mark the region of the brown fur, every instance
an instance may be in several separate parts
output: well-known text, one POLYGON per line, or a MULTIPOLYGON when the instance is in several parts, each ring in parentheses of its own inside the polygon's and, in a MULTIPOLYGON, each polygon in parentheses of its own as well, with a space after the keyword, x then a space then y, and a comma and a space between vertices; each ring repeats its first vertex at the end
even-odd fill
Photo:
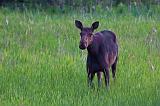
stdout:
POLYGON ((115 78, 116 66, 118 58, 118 46, 116 36, 113 32, 106 30, 93 34, 94 29, 96 29, 97 28, 99 24, 98 22, 94 22, 91 27, 83 27, 82 23, 79 21, 75 21, 76 27, 80 29, 81 31, 80 36, 81 34, 81 38, 79 48, 83 50, 87 48, 88 53, 87 60, 87 65, 88 83, 91 87, 92 85, 92 81, 95 74, 96 72, 97 74, 98 80, 98 84, 100 87, 101 83, 101 72, 105 73, 104 74, 105 79, 105 83, 108 88, 109 84, 109 80, 110 78, 109 75, 109 71, 110 67, 112 68, 112 72, 113 78, 115 78))

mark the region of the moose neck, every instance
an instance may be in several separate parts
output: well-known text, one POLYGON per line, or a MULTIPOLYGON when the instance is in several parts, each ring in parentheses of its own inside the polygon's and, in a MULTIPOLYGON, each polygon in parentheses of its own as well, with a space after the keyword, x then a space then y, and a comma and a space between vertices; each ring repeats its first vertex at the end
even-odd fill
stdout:
POLYGON ((87 47, 88 54, 92 55, 96 55, 98 52, 98 45, 96 39, 95 35, 94 37, 93 35, 93 40, 91 44, 87 47))

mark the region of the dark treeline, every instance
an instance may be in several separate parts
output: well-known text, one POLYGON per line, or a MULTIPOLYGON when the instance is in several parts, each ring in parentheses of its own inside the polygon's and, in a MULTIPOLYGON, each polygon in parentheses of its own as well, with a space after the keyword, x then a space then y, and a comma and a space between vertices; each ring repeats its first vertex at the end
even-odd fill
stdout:
POLYGON ((100 8, 106 9, 107 8, 117 7, 119 4, 123 4, 129 7, 127 8, 130 9, 132 5, 136 5, 137 7, 141 7, 142 5, 145 6, 150 7, 150 5, 158 5, 160 4, 160 0, 0 0, 0 5, 12 4, 29 5, 40 5, 46 7, 52 7, 60 10, 64 10, 69 9, 67 10, 78 9, 82 9, 86 12, 94 11, 97 7, 100 8))

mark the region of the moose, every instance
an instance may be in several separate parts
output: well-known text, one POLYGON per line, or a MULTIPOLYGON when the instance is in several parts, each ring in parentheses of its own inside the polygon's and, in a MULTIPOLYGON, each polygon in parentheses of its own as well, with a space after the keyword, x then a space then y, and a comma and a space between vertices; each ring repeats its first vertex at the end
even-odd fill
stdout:
POLYGON ((110 66, 112 69, 112 76, 115 81, 116 68, 118 57, 118 47, 116 35, 111 31, 107 30, 99 31, 101 32, 94 33, 94 30, 98 28, 99 24, 99 22, 97 21, 92 24, 91 27, 84 27, 81 21, 77 20, 75 20, 75 26, 81 31, 80 34, 80 40, 79 47, 82 51, 83 50, 87 49, 88 53, 86 66, 87 70, 88 77, 87 82, 88 80, 88 86, 92 87, 93 86, 93 82, 92 81, 95 75, 96 74, 97 74, 98 82, 98 87, 102 86, 101 85, 102 75, 103 72, 105 81, 106 88, 109 88, 109 82, 110 78, 109 73, 110 66))

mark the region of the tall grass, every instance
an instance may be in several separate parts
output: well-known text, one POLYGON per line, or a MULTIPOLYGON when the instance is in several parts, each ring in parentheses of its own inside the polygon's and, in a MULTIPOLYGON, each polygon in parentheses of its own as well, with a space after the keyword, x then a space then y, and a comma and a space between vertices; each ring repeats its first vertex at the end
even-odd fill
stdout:
POLYGON ((133 106, 137 105, 142 106, 158 106, 160 103, 160 64, 160 49, 155 45, 159 45, 160 33, 159 14, 154 14, 151 16, 140 16, 136 17, 131 14, 124 14, 116 15, 117 13, 112 15, 99 13, 100 14, 85 14, 81 15, 75 14, 66 15, 59 14, 57 15, 44 12, 30 11, 23 12, 10 10, 6 8, 2 8, 0 11, 0 105, 70 105, 85 105, 89 106, 104 105, 117 106, 121 105, 126 106, 133 106), (87 51, 80 51, 78 47, 79 41, 79 30, 74 27, 74 19, 79 19, 83 22, 85 26, 90 26, 93 21, 98 20, 100 21, 100 26, 98 30, 108 29, 114 31, 117 35, 120 49, 119 50, 119 56, 117 72, 116 74, 117 78, 115 83, 111 78, 110 88, 109 92, 106 90, 104 84, 99 90, 97 87, 97 79, 94 78, 95 89, 89 89, 87 86, 87 77, 85 67, 86 57, 87 51), (156 39, 155 43, 148 42, 153 38, 156 39), (150 33, 154 27, 155 30, 154 36, 150 33))

